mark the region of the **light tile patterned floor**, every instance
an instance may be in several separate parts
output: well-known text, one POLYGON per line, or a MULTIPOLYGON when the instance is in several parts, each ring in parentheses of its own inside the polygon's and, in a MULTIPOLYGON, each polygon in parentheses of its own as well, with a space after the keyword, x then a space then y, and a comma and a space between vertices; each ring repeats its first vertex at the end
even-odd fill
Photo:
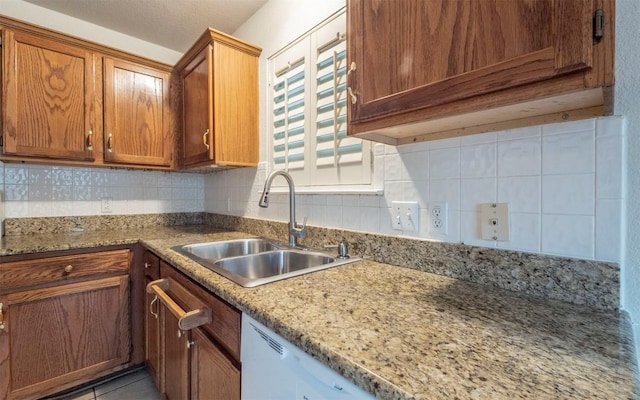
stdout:
POLYGON ((145 369, 141 369, 85 390, 75 393, 67 399, 71 400, 159 400, 161 397, 150 376, 145 369))

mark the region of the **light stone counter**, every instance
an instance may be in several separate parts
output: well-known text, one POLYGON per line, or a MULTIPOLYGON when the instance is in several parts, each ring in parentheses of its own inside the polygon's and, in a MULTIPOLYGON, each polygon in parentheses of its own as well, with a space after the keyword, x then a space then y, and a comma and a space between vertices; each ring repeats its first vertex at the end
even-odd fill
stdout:
POLYGON ((116 231, 17 236, 2 239, 0 255, 135 243, 140 239, 144 245, 204 286, 371 393, 382 399, 637 399, 631 351, 626 322, 618 314, 563 302, 518 294, 415 270, 369 261, 362 261, 250 289, 243 288, 171 250, 174 245, 251 236, 240 232, 222 232, 207 226, 181 226, 116 231))

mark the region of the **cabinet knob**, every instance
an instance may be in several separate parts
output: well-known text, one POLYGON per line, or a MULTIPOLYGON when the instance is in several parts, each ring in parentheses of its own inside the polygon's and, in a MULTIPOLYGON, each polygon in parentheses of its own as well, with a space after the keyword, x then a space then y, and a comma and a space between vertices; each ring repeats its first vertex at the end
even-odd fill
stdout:
POLYGON ((144 268, 147 269, 151 267, 151 264, 147 262, 144 263, 144 268))
POLYGON ((64 268, 64 272, 67 273, 71 273, 73 269, 73 266, 71 265, 66 265, 64 268))

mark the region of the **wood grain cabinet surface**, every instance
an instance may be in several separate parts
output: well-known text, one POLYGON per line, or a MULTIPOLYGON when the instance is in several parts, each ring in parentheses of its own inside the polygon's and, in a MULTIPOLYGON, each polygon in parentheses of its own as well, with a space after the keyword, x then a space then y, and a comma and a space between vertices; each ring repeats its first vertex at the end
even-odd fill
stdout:
POLYGON ((72 165, 111 166, 168 169, 178 166, 172 163, 176 137, 173 105, 170 95, 170 66, 69 36, 0 16, 0 30, 2 34, 2 106, 2 122, 1 159, 5 161, 30 161, 72 165))
POLYGON ((16 32, 5 29, 2 33, 2 55, 4 76, 3 85, 3 153, 7 155, 83 161, 93 161, 95 156, 91 144, 93 133, 97 131, 94 108, 98 99, 94 82, 93 71, 99 64, 96 54, 88 50, 57 41, 22 32, 16 32))
POLYGON ((131 350, 130 315, 130 284, 128 268, 130 261, 130 251, 125 249, 87 254, 3 262, 0 272, 0 306, 0 399, 26 399, 39 398, 82 383, 123 367, 129 362, 131 350))
POLYGON ((261 49, 213 29, 208 29, 175 66, 181 80, 183 105, 182 109, 183 145, 182 166, 193 167, 215 164, 223 166, 257 166, 259 138, 258 127, 259 117, 258 94, 258 59, 261 49))
MULTIPOLYGON (((162 279, 168 282, 167 296, 185 312, 206 309, 210 310, 211 316, 210 322, 188 329, 180 329, 179 318, 165 301, 156 301, 157 305, 152 311, 157 310, 159 317, 160 355, 160 380, 159 387, 164 399, 217 399, 240 400, 240 334, 241 312, 213 295, 177 271, 172 266, 160 261, 160 274, 162 279)), ((155 338, 147 339, 147 343, 152 342, 155 338)), ((148 359, 147 364, 153 364, 152 360, 148 359)))
POLYGON ((104 58, 104 157, 106 162, 130 164, 169 166, 171 161, 172 139, 170 127, 169 73, 156 70, 138 64, 111 58, 104 58))
POLYGON ((415 140, 444 137, 528 124, 603 115, 610 111, 610 88, 613 83, 613 0, 500 0, 492 1, 470 0, 400 0, 396 1, 348 0, 349 114, 349 133, 396 144, 410 143, 415 140), (603 22, 603 38, 594 38, 594 20, 603 22))

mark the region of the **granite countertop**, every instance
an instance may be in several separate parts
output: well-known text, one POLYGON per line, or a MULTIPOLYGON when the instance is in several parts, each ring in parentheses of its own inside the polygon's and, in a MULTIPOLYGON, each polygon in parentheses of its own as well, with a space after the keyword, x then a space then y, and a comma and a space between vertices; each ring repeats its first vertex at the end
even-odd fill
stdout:
POLYGON ((19 236, 4 238, 0 246, 0 255, 16 254, 141 242, 147 247, 207 288, 371 393, 382 399, 512 399, 521 398, 544 399, 632 399, 637 398, 630 341, 625 321, 616 313, 598 311, 587 307, 500 290, 415 270, 378 263, 366 260, 253 288, 243 288, 171 250, 175 245, 252 236, 239 232, 225 232, 206 226, 191 226, 118 231, 19 236))

